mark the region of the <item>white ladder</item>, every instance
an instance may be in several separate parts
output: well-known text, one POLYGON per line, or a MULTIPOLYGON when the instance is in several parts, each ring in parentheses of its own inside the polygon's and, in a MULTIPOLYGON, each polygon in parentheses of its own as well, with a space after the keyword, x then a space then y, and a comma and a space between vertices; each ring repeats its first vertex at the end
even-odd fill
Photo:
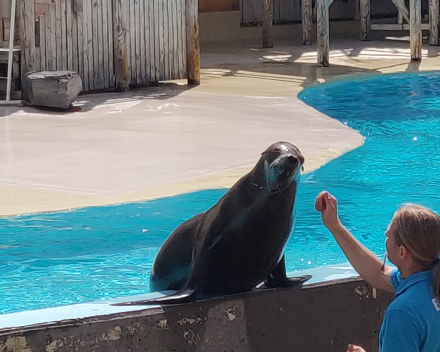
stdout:
POLYGON ((9 48, 0 48, 0 52, 8 52, 8 60, 7 81, 7 85, 6 100, 0 100, 0 105, 14 105, 18 104, 21 105, 23 101, 11 101, 11 93, 12 77, 13 55, 14 52, 18 52, 22 49, 14 49, 15 31, 16 2, 16 0, 12 0, 11 3, 10 31, 9 42, 9 48))

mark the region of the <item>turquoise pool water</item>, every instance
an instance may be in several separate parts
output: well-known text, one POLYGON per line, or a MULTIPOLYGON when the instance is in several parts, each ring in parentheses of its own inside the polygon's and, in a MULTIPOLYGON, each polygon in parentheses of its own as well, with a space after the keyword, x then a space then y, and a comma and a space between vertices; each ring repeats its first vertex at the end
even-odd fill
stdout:
MULTIPOLYGON (((397 205, 408 201, 421 203, 438 211, 440 207, 438 188, 440 158, 438 150, 440 143, 440 72, 433 73, 380 76, 366 80, 337 82, 313 87, 301 93, 300 98, 317 109, 339 120, 362 133, 367 138, 364 145, 302 178, 298 200, 298 215, 295 230, 286 252, 288 270, 292 271, 346 262, 345 258, 328 231, 322 226, 319 215, 313 208, 315 196, 325 188, 339 197, 340 216, 348 228, 364 243, 381 256, 384 252, 384 231, 397 205)), ((0 312, 5 313, 57 306, 148 292, 149 271, 161 245, 174 228, 193 215, 210 208, 227 190, 210 190, 146 202, 106 207, 95 207, 66 212, 0 218, 0 312)))

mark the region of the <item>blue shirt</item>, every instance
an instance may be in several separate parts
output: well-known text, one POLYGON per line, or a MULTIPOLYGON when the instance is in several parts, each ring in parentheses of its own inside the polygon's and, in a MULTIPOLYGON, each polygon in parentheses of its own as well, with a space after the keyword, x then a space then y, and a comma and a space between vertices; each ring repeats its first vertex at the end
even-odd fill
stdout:
POLYGON ((440 352, 440 303, 434 298, 430 289, 431 275, 431 271, 423 271, 412 275, 406 279, 402 279, 400 272, 396 269, 391 273, 391 281, 397 292, 394 300, 387 309, 381 329, 379 338, 380 352, 440 352))

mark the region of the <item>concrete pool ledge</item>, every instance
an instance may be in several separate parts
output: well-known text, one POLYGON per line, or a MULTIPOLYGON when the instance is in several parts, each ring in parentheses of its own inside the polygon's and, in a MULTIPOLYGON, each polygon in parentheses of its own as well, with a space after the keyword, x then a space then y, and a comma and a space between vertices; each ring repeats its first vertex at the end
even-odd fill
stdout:
MULTIPOLYGON (((89 302, 28 311, 24 311, 0 315, 0 330, 11 328, 21 328, 27 326, 48 325, 61 322, 73 321, 90 317, 96 317, 129 312, 161 308, 158 306, 113 306, 114 303, 136 301, 159 297, 173 293, 175 291, 165 291, 159 292, 148 293, 131 296, 120 297, 112 299, 89 302)), ((304 286, 326 284, 334 280, 347 279, 357 279, 357 274, 349 262, 336 265, 331 265, 293 272, 288 273, 288 277, 293 277, 308 274, 313 276, 304 286)))
POLYGON ((355 341, 369 350, 377 349, 378 333, 385 310, 392 297, 381 292, 376 293, 358 277, 310 284, 300 288, 265 290, 195 302, 190 304, 152 308, 138 307, 112 307, 106 302, 70 306, 70 315, 57 315, 53 312, 60 309, 29 312, 33 317, 34 324, 5 328, 5 315, 0 320, 0 347, 10 352, 50 351, 54 352, 75 351, 79 352, 100 351, 112 352, 121 351, 221 351, 265 352, 272 350, 279 352, 290 351, 340 351, 346 348, 346 344, 355 341))

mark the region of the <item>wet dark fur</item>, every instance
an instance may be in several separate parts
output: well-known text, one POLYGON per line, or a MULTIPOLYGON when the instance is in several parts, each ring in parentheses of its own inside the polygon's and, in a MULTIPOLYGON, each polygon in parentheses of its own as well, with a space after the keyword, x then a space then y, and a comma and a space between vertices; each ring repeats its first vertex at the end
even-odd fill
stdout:
POLYGON ((296 147, 286 142, 277 142, 265 151, 252 171, 243 177, 210 209, 203 213, 197 215, 180 225, 167 240, 158 254, 151 273, 151 291, 178 290, 176 294, 146 301, 122 303, 122 305, 145 304, 165 304, 182 303, 198 299, 201 294, 222 295, 249 291, 264 281, 268 287, 283 287, 296 285, 308 280, 310 276, 288 279, 286 275, 283 252, 294 223, 294 207, 300 172, 305 159, 296 147), (275 165, 271 170, 268 165, 275 165))

